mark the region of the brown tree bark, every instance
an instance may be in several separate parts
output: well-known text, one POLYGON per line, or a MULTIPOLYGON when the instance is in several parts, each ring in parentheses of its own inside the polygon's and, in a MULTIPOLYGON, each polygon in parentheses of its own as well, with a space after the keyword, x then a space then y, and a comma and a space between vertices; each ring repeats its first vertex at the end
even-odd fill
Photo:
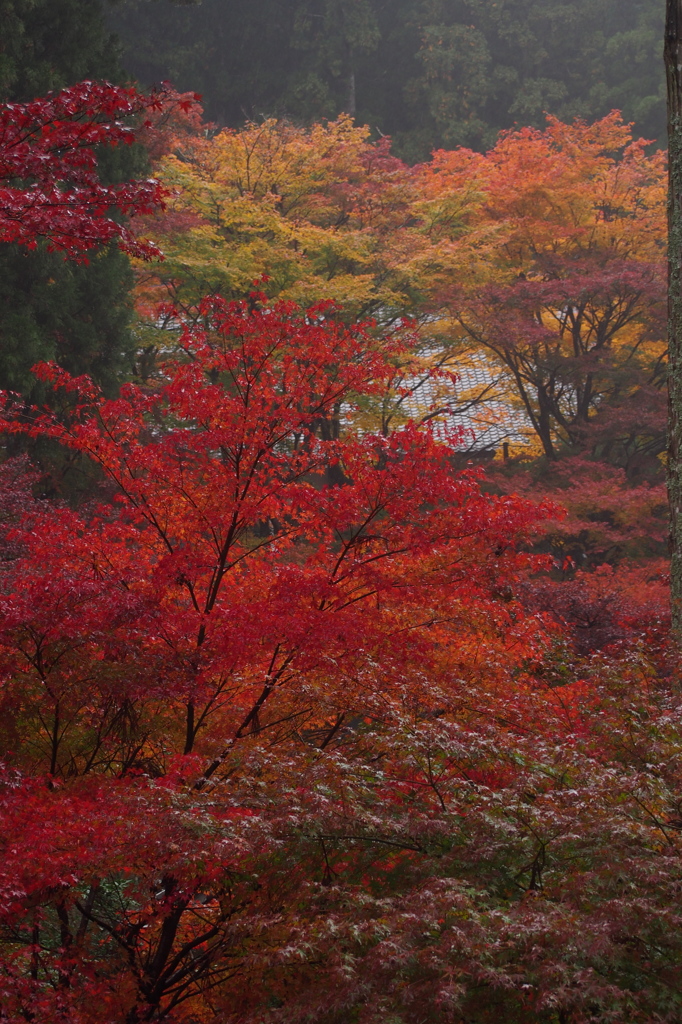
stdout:
POLYGON ((671 579, 672 628, 678 642, 682 643, 682 0, 666 0, 666 17, 664 55, 667 85, 668 109, 669 176, 668 222, 668 270, 669 276, 668 309, 669 372, 668 481, 670 513, 671 579))

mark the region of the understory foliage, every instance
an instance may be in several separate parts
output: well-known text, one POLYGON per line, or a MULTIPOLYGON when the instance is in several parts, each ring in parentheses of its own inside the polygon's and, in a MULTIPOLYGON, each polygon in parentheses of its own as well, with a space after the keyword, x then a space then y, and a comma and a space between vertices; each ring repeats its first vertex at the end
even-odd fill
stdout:
MULTIPOLYGON (((422 280, 436 239, 439 256, 431 309, 408 328, 397 298, 408 271, 363 280, 360 290, 394 289, 392 331, 328 300, 302 307, 252 289, 233 302, 214 294, 164 308, 152 330, 165 342, 151 371, 109 398, 89 379, 44 362, 34 372, 52 398, 41 408, 4 393, 0 426, 8 446, 26 436, 91 462, 104 482, 97 496, 77 508, 42 497, 40 475, 21 457, 0 465, 0 1021, 7 1024, 143 1024, 295 1024, 441 1024, 675 1024, 682 1014, 680 976, 681 715, 675 672, 666 660, 658 583, 616 563, 589 575, 556 552, 584 529, 583 549, 603 556, 615 542, 633 553, 643 539, 619 496, 627 488, 627 467, 608 478, 609 521, 593 516, 598 484, 564 514, 555 503, 533 500, 535 482, 520 475, 517 495, 489 485, 474 464, 462 466, 463 430, 436 415, 408 414, 415 372, 435 390, 453 385, 448 360, 414 355, 419 330, 465 320, 443 283, 446 258, 461 269, 477 252, 510 293, 518 286, 502 262, 519 225, 490 223, 489 163, 459 216, 436 181, 421 214, 440 211, 429 229, 412 211, 402 227, 418 236, 422 280)), ((89 154, 85 181, 76 170, 73 232, 63 225, 72 207, 54 123, 26 153, 41 156, 47 174, 0 192, 0 210, 27 245, 39 233, 78 258, 106 218, 89 154), (54 224, 42 199, 44 182, 59 193, 54 224), (39 220, 23 219, 35 193, 39 220)), ((363 202, 369 224, 382 224, 385 259, 407 252, 375 186, 367 141, 341 122, 347 147, 327 155, 324 203, 303 173, 282 166, 281 182, 299 183, 311 251, 322 252, 326 218, 346 212, 355 247, 366 241, 352 204, 363 202), (334 161, 360 153, 362 169, 347 188, 334 187, 334 161)), ((282 191, 248 189, 227 199, 245 212, 245 234, 263 214, 283 253, 296 236, 274 232, 282 191)), ((232 227, 207 227, 202 212, 189 241, 230 246, 232 227)), ((526 283, 550 309, 571 275, 541 282, 539 271, 526 283)), ((402 170, 381 147, 380 180, 397 188, 402 170)), ((577 462, 546 456, 567 492, 577 462)), ((656 518, 653 488, 641 483, 633 507, 656 518)), ((639 312, 627 321, 637 354, 649 343, 639 312)), ((654 270, 637 293, 638 311, 656 298, 654 270)), ((489 301, 480 264, 466 301, 489 301)), ((590 309, 611 293, 600 277, 590 309)), ((196 196, 219 195, 199 174, 196 196)), ((229 135, 217 144, 242 153, 241 141, 229 135)), ((193 132, 192 111, 179 107, 187 135, 193 132)), ((596 474, 595 451, 575 451, 596 474)), ((259 227, 246 261, 261 257, 259 227)), ((478 156, 459 154, 472 176, 478 156)), ((313 268, 303 289, 324 276, 313 268)))

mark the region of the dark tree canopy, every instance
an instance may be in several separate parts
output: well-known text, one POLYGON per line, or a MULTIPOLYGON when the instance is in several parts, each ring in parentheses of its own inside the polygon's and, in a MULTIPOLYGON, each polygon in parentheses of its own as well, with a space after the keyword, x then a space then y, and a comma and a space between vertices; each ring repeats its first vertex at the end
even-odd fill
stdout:
POLYGON ((465 145, 481 150, 492 145, 499 131, 515 124, 542 125, 545 111, 564 119, 577 116, 592 120, 617 107, 645 138, 664 139, 664 79, 660 58, 663 11, 656 0, 466 0, 210 0, 180 4, 175 0, 123 0, 110 11, 110 24, 121 36, 126 66, 146 84, 169 78, 178 88, 202 91, 208 115, 221 124, 237 125, 247 117, 278 115, 305 122, 349 111, 378 131, 393 136, 399 153, 409 159, 424 159, 432 148, 465 145))
POLYGON ((48 92, 87 78, 119 79, 122 75, 117 42, 105 25, 101 3, 97 0, 0 0, 0 22, 3 27, 0 43, 0 100, 29 101, 48 92))

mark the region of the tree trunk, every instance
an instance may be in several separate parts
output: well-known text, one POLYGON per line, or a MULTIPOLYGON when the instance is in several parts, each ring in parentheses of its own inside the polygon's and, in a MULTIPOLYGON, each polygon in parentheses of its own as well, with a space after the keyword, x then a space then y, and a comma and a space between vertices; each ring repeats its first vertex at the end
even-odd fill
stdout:
POLYGON ((356 83, 354 63, 354 55, 352 46, 348 43, 347 47, 348 69, 348 96, 346 113, 355 119, 356 113, 356 83))
POLYGON ((668 472, 668 489, 670 509, 671 587, 672 628, 678 642, 682 642, 682 0, 667 0, 664 56, 667 82, 669 159, 668 240, 668 271, 669 275, 668 308, 669 375, 668 472))

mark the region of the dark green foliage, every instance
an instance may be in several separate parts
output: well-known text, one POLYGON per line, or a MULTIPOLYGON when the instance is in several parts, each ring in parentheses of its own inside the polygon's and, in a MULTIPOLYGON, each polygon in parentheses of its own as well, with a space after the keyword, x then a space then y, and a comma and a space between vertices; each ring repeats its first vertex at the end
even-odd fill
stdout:
POLYGON ((208 116, 223 124, 234 124, 269 113, 290 114, 309 120, 334 115, 347 108, 353 44, 356 60, 377 41, 370 0, 315 0, 286 3, 276 0, 206 0, 198 5, 170 2, 118 3, 110 15, 110 23, 122 34, 126 66, 143 82, 149 84, 168 79, 179 89, 197 91, 203 94, 208 116), (365 18, 350 17, 361 5, 365 18))
POLYGON ((87 78, 118 80, 121 75, 117 43, 105 26, 100 0, 0 0, 0 100, 29 101, 48 92, 87 78))
POLYGON ((110 23, 122 36, 125 65, 146 84, 168 79, 179 89, 202 92, 207 115, 221 124, 238 125, 246 119, 276 114, 307 122, 348 111, 382 131, 400 129, 408 116, 403 94, 410 78, 421 71, 416 54, 419 47, 419 30, 413 18, 415 4, 401 0, 290 0, 204 0, 193 5, 172 0, 123 0, 110 11, 110 23))
POLYGON ((622 111, 626 120, 636 120, 638 132, 654 139, 664 139, 664 79, 660 54, 663 12, 656 0, 501 0, 425 0, 421 5, 422 46, 419 55, 425 69, 418 85, 442 144, 449 146, 463 143, 481 148, 491 144, 497 131, 512 124, 541 125, 545 111, 567 120, 577 116, 592 120, 616 108, 622 111))
POLYGON ((110 11, 110 24, 122 35, 125 65, 145 83, 169 79, 180 89, 202 91, 208 116, 221 124, 238 125, 245 119, 275 114, 306 122, 355 110, 358 120, 394 137, 398 152, 409 159, 424 159, 432 148, 465 145, 483 150, 492 145, 499 131, 515 124, 542 125, 545 111, 563 118, 597 118, 615 107, 647 138, 664 140, 664 80, 660 57, 663 11, 658 0, 346 0, 211 0, 178 4, 177 0, 122 0, 110 11))
MULTIPOLYGON (((121 382, 131 375, 134 358, 134 340, 130 327, 132 312, 132 270, 126 256, 113 244, 92 256, 88 266, 66 261, 59 253, 48 253, 43 243, 34 252, 16 245, 0 245, 0 383, 2 387, 20 393, 28 403, 41 405, 51 397, 43 384, 36 382, 30 368, 39 361, 54 361, 76 375, 89 374, 109 396, 115 395, 121 382)), ((43 471, 40 486, 40 492, 78 502, 91 496, 101 477, 85 458, 66 453, 59 446, 44 440, 32 442, 17 437, 5 439, 4 450, 7 457, 27 451, 43 471)))
POLYGON ((60 254, 46 252, 44 248, 31 252, 14 245, 2 245, 0 249, 0 380, 3 386, 36 400, 40 395, 30 371, 36 361, 53 360, 76 375, 88 373, 111 395, 115 393, 119 382, 131 373, 133 340, 130 333, 132 272, 127 257, 114 246, 98 252, 87 267, 65 261, 60 254))

